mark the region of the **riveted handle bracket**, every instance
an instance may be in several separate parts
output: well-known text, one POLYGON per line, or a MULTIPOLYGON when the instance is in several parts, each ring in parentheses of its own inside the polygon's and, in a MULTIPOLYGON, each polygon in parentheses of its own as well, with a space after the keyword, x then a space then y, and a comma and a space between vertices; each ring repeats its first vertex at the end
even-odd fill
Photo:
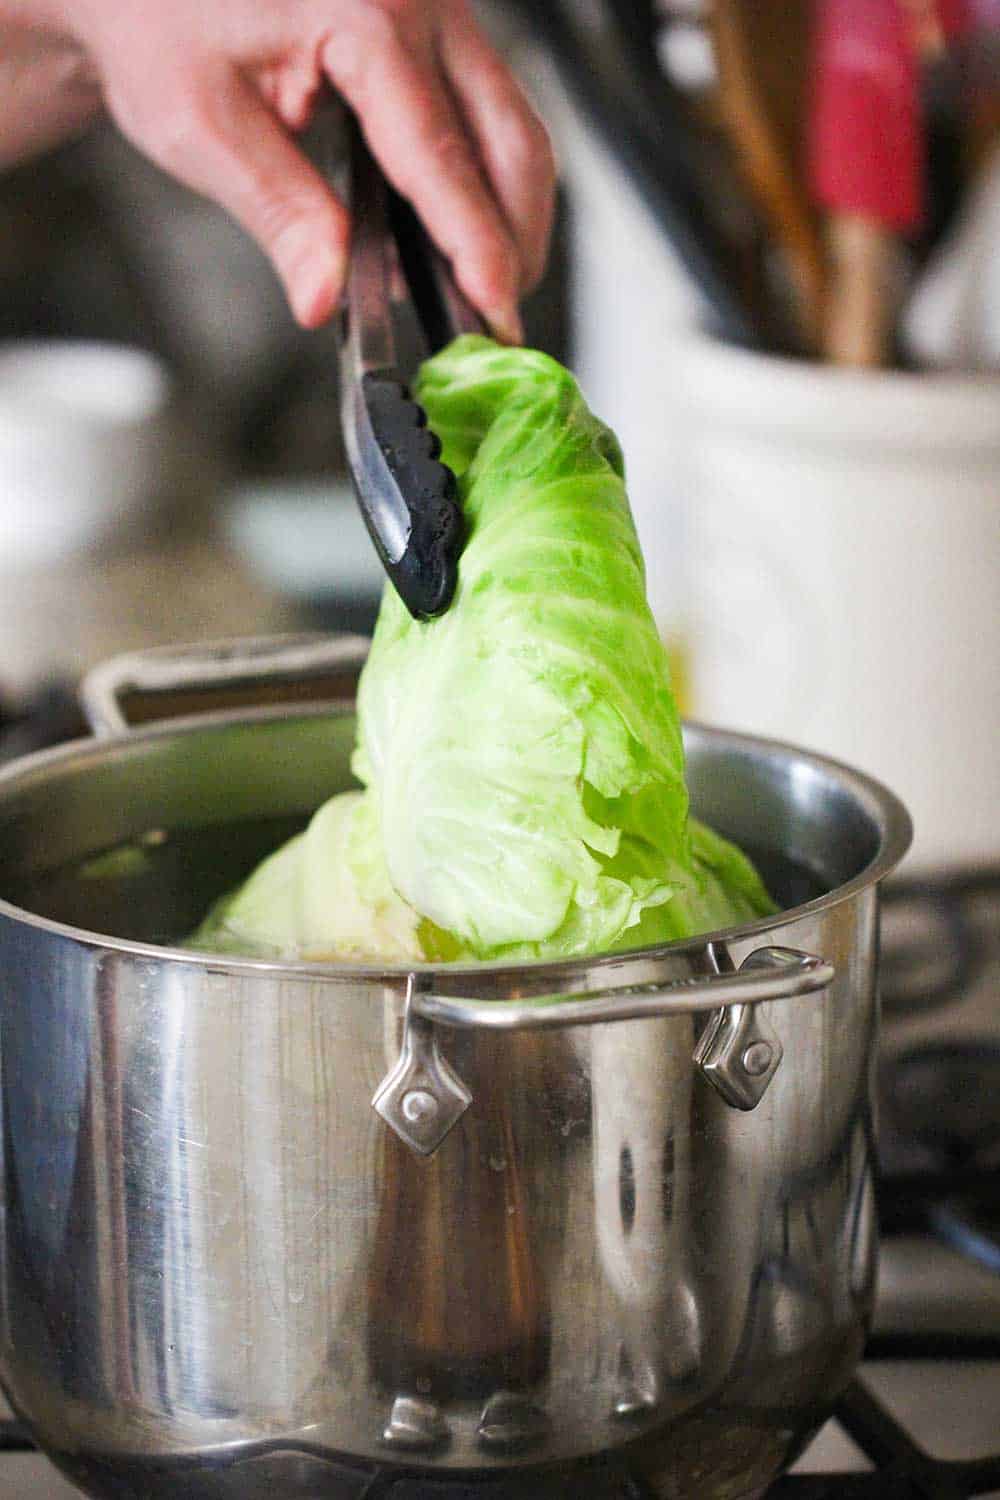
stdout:
POLYGON ((423 1156, 431 1156, 472 1103, 472 1095, 439 1051, 434 1024, 416 1012, 413 1001, 417 985, 416 976, 410 975, 408 979, 401 1054, 373 1097, 372 1106, 390 1128, 416 1153, 423 1156))

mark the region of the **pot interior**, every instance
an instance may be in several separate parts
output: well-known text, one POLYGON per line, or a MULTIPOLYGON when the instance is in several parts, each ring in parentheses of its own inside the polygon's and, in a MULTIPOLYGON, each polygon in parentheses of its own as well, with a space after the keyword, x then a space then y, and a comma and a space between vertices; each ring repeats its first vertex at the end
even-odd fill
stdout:
MULTIPOLYGON (((213 901, 243 879, 258 862, 306 824, 311 813, 332 794, 354 785, 349 764, 355 731, 352 711, 307 711, 163 726, 114 741, 92 741, 30 759, 0 775, 0 900, 39 916, 112 937, 169 945, 180 941, 196 927, 213 901)), ((780 907, 791 909, 849 882, 891 851, 893 799, 850 771, 793 749, 698 727, 687 727, 688 778, 693 812, 750 852, 780 907)))

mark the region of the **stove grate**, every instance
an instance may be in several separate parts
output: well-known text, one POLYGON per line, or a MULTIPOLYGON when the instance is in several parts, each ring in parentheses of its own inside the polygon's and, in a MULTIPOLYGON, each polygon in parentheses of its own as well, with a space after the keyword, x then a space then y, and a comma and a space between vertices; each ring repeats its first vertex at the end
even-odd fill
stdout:
MULTIPOLYGON (((862 1378, 855 1379, 839 1400, 832 1417, 876 1467, 872 1473, 793 1474, 783 1477, 768 1491, 768 1500, 968 1500, 1000 1491, 1000 1453, 975 1460, 950 1461, 931 1458, 871 1392, 862 1378)), ((0 1453, 32 1451, 34 1446, 24 1426, 15 1420, 0 1421, 0 1453)), ((653 1500, 653 1496, 630 1478, 612 1487, 605 1500, 653 1500)), ((463 1486, 470 1497, 489 1494, 490 1486, 463 1486)), ((389 1475, 379 1475, 383 1482, 388 1479, 390 1491, 397 1490, 389 1475)), ((372 1500, 379 1487, 377 1480, 372 1489, 372 1500)), ((439 1487, 428 1486, 427 1494, 439 1487)))
POLYGON ((23 1424, 13 1419, 0 1420, 0 1456, 4 1453, 29 1452, 34 1450, 35 1446, 23 1424))
POLYGON ((966 1500, 1000 1490, 1000 1454, 969 1461, 949 1461, 931 1458, 873 1395, 862 1379, 854 1380, 838 1403, 833 1417, 876 1467, 874 1472, 819 1475, 792 1475, 782 1478, 768 1493, 768 1500, 966 1500))

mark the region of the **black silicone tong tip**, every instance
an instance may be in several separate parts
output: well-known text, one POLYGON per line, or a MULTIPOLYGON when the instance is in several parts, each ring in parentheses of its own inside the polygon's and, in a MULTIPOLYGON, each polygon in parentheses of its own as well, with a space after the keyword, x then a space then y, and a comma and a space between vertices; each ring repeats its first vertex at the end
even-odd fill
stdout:
POLYGON ((384 568, 407 609, 417 618, 432 618, 444 612, 453 601, 464 534, 463 517, 454 473, 439 461, 440 443, 427 426, 424 409, 413 399, 397 367, 392 311, 393 272, 398 268, 404 276, 415 313, 431 351, 443 346, 453 335, 482 325, 465 303, 412 211, 390 192, 356 127, 352 139, 352 201, 354 232, 341 359, 343 435, 360 508, 384 568))
POLYGON ((358 494, 368 527, 388 574, 405 605, 416 618, 432 618, 444 612, 451 603, 457 583, 458 561, 464 539, 464 525, 455 476, 438 458, 441 443, 427 426, 425 410, 411 398, 407 386, 394 375, 366 373, 362 378, 363 395, 372 436, 408 512, 409 530, 402 554, 391 560, 383 549, 379 506, 371 506, 358 494))

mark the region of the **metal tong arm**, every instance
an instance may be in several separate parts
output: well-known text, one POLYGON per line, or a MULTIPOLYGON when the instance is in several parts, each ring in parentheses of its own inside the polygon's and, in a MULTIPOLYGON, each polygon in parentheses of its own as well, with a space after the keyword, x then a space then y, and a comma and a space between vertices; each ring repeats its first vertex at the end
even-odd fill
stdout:
POLYGON ((457 581, 457 565, 463 538, 462 518, 454 474, 437 460, 441 448, 399 372, 392 309, 402 270, 413 306, 432 350, 458 333, 483 327, 454 283, 447 265, 434 249, 412 211, 388 188, 356 125, 352 129, 351 166, 354 231, 341 359, 342 419, 345 444, 362 514, 386 572, 412 615, 431 618, 449 607, 457 581))
POLYGON ((350 132, 350 177, 353 226, 347 289, 346 347, 352 375, 359 380, 365 375, 396 371, 397 355, 391 308, 391 287, 392 269, 387 186, 370 155, 358 128, 354 126, 350 132))
POLYGON ((389 188, 387 192, 389 220, 412 303, 429 348, 433 351, 443 347, 454 338, 464 334, 485 334, 485 322, 457 285, 448 263, 434 245, 410 204, 389 188))
POLYGON ((355 376, 397 371, 398 361, 391 308, 403 300, 397 269, 401 270, 408 297, 432 353, 462 333, 485 333, 484 321, 456 284, 449 265, 432 242, 412 207, 388 185, 370 152, 356 123, 350 133, 351 189, 353 236, 348 282, 348 346, 355 376))

